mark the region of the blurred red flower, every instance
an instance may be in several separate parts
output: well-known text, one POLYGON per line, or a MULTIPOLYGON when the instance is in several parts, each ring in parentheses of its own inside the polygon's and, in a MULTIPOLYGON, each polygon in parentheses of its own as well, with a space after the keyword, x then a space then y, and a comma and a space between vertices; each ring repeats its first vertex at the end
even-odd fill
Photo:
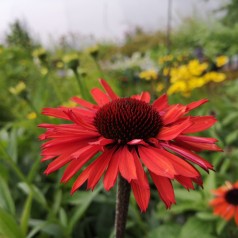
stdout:
POLYGON ((233 216, 235 219, 235 221, 238 226, 238 182, 234 183, 236 184, 231 184, 230 182, 226 182, 226 184, 211 192, 217 197, 210 201, 210 205, 212 206, 214 210, 213 213, 221 217, 227 221, 229 221, 233 216))
POLYGON ((149 105, 151 95, 147 92, 127 98, 119 98, 104 80, 99 80, 106 93, 97 88, 90 91, 96 103, 96 105, 77 97, 72 98, 73 102, 79 103, 79 107, 70 108, 66 107, 50 108, 44 108, 42 114, 71 121, 71 124, 56 125, 52 124, 44 124, 38 125, 48 131, 40 136, 40 140, 49 140, 42 145, 42 161, 52 160, 45 171, 45 174, 49 174, 68 164, 61 181, 65 183, 71 179, 76 173, 81 172, 74 183, 71 192, 73 193, 87 181, 87 188, 92 190, 103 176, 104 189, 110 190, 114 185, 119 174, 130 183, 135 198, 141 210, 145 211, 148 206, 150 195, 150 189, 145 169, 151 177, 158 191, 160 197, 168 208, 175 203, 174 189, 170 180, 176 180, 187 189, 194 189, 193 182, 201 186, 203 182, 200 172, 192 164, 198 165, 206 171, 213 169, 213 165, 194 153, 202 150, 218 151, 222 150, 215 143, 217 139, 194 136, 188 136, 187 134, 203 131, 212 126, 217 120, 212 116, 188 116, 187 114, 192 110, 207 102, 206 98, 186 105, 179 104, 169 105, 167 95, 162 96, 149 105), (82 169, 86 164, 86 169, 82 169))

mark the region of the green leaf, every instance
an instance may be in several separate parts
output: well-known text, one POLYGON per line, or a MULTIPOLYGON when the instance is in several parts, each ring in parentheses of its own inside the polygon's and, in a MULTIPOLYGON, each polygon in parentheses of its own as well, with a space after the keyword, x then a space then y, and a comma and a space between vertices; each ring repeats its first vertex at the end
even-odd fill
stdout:
MULTIPOLYGON (((78 222, 85 213, 88 208, 94 199, 100 191, 102 188, 102 186, 100 186, 92 192, 88 191, 86 195, 84 191, 84 194, 87 196, 84 196, 84 198, 75 210, 71 217, 71 219, 69 221, 67 232, 69 234, 71 234, 72 231, 77 222, 78 222)), ((80 194, 80 190, 78 193, 80 194)))
POLYGON ((177 238, 180 230, 180 226, 176 224, 172 223, 174 224, 168 224, 159 226, 158 228, 154 229, 148 233, 147 238, 163 237, 164 238, 177 238))
POLYGON ((227 115, 229 116, 227 116, 222 120, 222 124, 225 126, 231 123, 233 123, 233 121, 238 119, 238 113, 236 112, 231 113, 231 112, 227 115))
POLYGON ((234 142, 235 141, 237 141, 238 137, 238 131, 236 130, 232 132, 225 138, 225 140, 228 145, 234 142))
POLYGON ((11 195, 10 191, 7 184, 5 180, 0 176, 0 207, 9 212, 13 215, 15 214, 15 207, 14 202, 11 195))
POLYGON ((215 172, 211 171, 206 177, 205 182, 204 180, 204 184, 203 187, 204 185, 203 193, 206 197, 208 200, 211 196, 211 189, 212 191, 215 187, 216 189, 216 176, 215 172))
POLYGON ((32 184, 30 189, 29 185, 23 182, 19 182, 21 183, 18 183, 18 187, 27 195, 29 195, 31 192, 31 188, 33 191, 33 198, 44 207, 46 208, 47 206, 47 202, 43 194, 42 193, 36 186, 33 185, 32 184))
POLYGON ((175 189, 175 195, 177 200, 186 201, 190 201, 195 202, 201 200, 202 196, 201 198, 201 193, 199 191, 189 190, 189 191, 185 189, 175 189))
POLYGON ((57 224, 53 223, 49 221, 35 220, 32 219, 30 222, 33 227, 34 227, 27 236, 27 238, 31 238, 35 236, 37 233, 41 231, 52 236, 49 237, 55 237, 59 238, 64 237, 64 234, 61 226, 57 224))
POLYGON ((18 161, 17 160, 18 153, 17 140, 17 132, 16 128, 13 128, 10 133, 9 138, 8 144, 9 142, 8 149, 8 153, 10 157, 11 157, 14 162, 18 161))
POLYGON ((59 218, 61 223, 63 227, 67 227, 68 220, 66 211, 62 208, 60 208, 59 213, 59 218))
POLYGON ((27 200, 25 202, 21 218, 21 229, 24 235, 25 234, 26 236, 28 228, 28 223, 30 216, 32 204, 32 200, 33 196, 31 192, 28 196, 27 200))
POLYGON ((196 214, 197 217, 202 220, 207 221, 217 220, 217 217, 212 214, 213 213, 204 212, 200 212, 196 214))
POLYGON ((0 234, 7 238, 24 238, 24 237, 14 217, 5 211, 1 208, 0 209, 0 234))
POLYGON ((179 238, 189 238, 187 237, 196 238, 216 238, 209 233, 212 231, 212 224, 207 222, 208 221, 202 221, 195 217, 193 217, 189 219, 182 228, 179 238))
POLYGON ((227 224, 227 221, 222 219, 219 219, 218 223, 217 221, 216 230, 217 234, 220 235, 224 229, 227 224))

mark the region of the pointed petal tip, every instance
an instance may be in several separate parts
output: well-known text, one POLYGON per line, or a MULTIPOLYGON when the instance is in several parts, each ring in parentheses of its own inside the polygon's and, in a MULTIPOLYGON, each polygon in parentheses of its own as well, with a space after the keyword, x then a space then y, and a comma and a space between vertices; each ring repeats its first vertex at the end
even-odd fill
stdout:
POLYGON ((104 79, 100 78, 99 77, 99 81, 102 86, 108 94, 111 99, 114 100, 118 98, 118 97, 115 92, 114 92, 110 86, 104 79))

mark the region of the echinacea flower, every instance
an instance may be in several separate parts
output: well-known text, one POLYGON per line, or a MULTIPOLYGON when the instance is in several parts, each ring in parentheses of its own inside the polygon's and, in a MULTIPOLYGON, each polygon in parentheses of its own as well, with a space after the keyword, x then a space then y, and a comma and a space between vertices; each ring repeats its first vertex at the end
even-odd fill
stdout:
POLYGON ((234 216, 235 222, 238 226, 238 182, 234 183, 236 184, 231 184, 230 182, 226 182, 225 185, 211 192, 217 197, 210 201, 210 205, 212 206, 214 210, 213 213, 221 217, 225 220, 228 221, 234 216))
POLYGON ((189 116, 188 113, 208 101, 205 99, 185 105, 179 104, 169 105, 167 95, 162 96, 150 104, 150 94, 146 92, 126 98, 119 98, 104 80, 99 80, 105 91, 95 88, 91 92, 96 105, 77 97, 71 99, 80 106, 71 108, 66 107, 50 108, 43 109, 43 115, 64 119, 72 123, 58 125, 50 124, 42 124, 38 126, 46 129, 45 133, 40 136, 40 140, 49 140, 42 145, 42 161, 51 160, 44 174, 49 174, 67 165, 61 180, 65 184, 75 175, 79 173, 70 193, 73 193, 87 181, 87 189, 93 189, 102 177, 105 190, 109 190, 114 186, 118 176, 122 176, 131 186, 135 198, 142 212, 147 209, 150 197, 150 189, 146 170, 152 179, 162 200, 168 209, 176 201, 171 180, 176 180, 187 189, 194 189, 193 183, 202 186, 203 182, 200 172, 192 165, 195 164, 207 171, 212 170, 214 166, 194 152, 206 150, 215 151, 221 150, 215 143, 216 139, 188 135, 188 134, 202 131, 212 126, 217 120, 212 116, 189 116))

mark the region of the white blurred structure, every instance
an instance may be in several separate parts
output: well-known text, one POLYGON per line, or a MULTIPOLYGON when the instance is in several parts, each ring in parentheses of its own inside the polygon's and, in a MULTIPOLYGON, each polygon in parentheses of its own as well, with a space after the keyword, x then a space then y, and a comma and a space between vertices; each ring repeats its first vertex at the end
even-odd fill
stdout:
MULTIPOLYGON (((7 29, 9 24, 16 19, 25 20, 31 31, 45 43, 51 38, 55 39, 62 35, 69 33, 94 36, 98 39, 107 39, 118 40, 122 39, 125 33, 138 26, 148 30, 165 29, 167 22, 168 4, 169 0, 80 0, 0 0, 0 35, 2 36, 7 29)), ((172 19, 171 23, 172 27, 178 25, 184 17, 198 16, 202 18, 206 18, 211 15, 212 10, 216 9, 227 0, 172 0, 172 19)))

